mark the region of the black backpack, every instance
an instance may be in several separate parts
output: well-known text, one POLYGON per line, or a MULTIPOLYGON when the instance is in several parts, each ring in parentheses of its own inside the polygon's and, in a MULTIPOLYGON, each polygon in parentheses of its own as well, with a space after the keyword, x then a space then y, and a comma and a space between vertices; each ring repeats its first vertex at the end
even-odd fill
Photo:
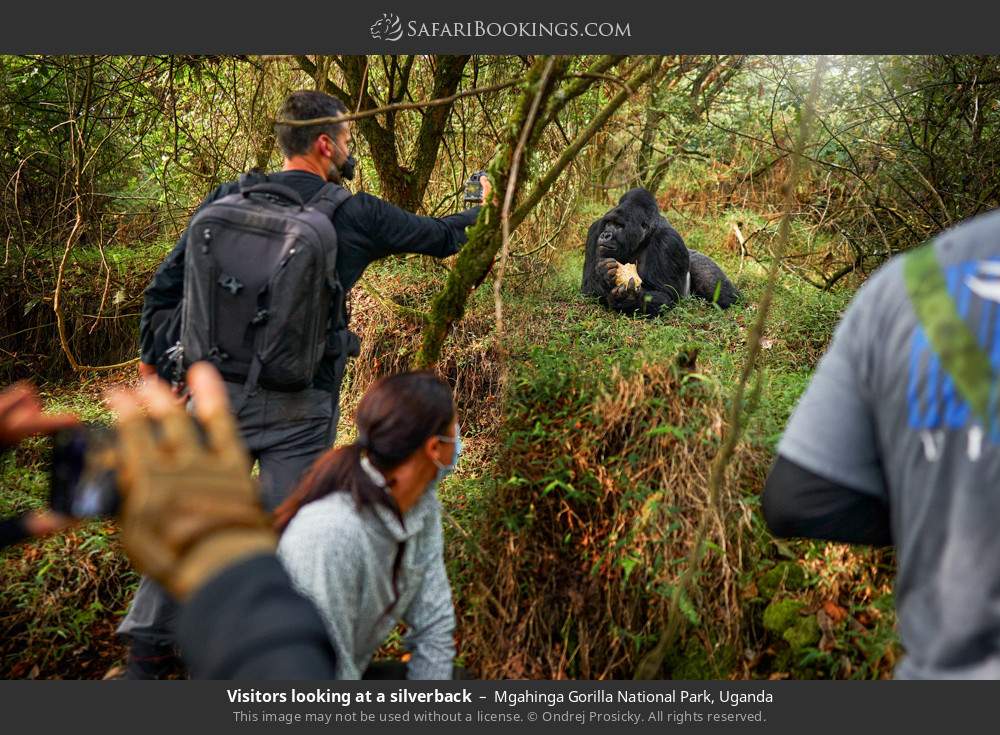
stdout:
POLYGON ((346 325, 345 296, 336 271, 337 236, 331 220, 335 211, 351 194, 339 185, 328 183, 306 204, 294 189, 253 173, 240 178, 240 190, 208 204, 194 216, 188 228, 179 340, 167 357, 185 368, 202 359, 214 363, 227 380, 244 382, 245 388, 240 404, 260 386, 270 390, 295 391, 310 387, 323 356, 340 348, 337 330, 346 325))

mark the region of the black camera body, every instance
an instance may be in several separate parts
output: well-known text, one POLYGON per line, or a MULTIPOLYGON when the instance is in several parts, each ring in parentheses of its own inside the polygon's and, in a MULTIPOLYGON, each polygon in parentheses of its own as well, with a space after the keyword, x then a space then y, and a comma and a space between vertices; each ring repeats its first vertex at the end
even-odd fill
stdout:
MULTIPOLYGON (((117 429, 97 424, 85 424, 58 432, 54 435, 50 469, 50 507, 55 511, 73 518, 115 517, 123 504, 118 483, 118 469, 120 462, 119 435, 117 429)), ((193 420, 196 435, 203 446, 207 446, 207 434, 202 422, 193 420)), ((154 439, 158 440, 163 436, 160 423, 152 422, 151 429, 154 439)))
POLYGON ((463 202, 466 209, 476 206, 483 203, 483 196, 484 192, 481 177, 486 176, 487 172, 485 169, 472 173, 466 182, 464 189, 463 202))
POLYGON ((90 424, 61 431, 54 435, 50 475, 50 505, 53 510, 69 517, 78 518, 111 517, 116 514, 122 501, 117 486, 117 432, 111 428, 90 424))

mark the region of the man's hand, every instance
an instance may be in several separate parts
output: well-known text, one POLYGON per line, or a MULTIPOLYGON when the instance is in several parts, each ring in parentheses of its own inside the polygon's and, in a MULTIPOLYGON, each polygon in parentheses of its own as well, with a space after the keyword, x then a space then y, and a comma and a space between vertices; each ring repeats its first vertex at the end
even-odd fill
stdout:
POLYGON ((239 559, 274 551, 276 539, 268 518, 259 503, 256 483, 250 478, 250 463, 229 408, 225 386, 218 372, 208 363, 198 363, 187 373, 198 417, 207 437, 203 443, 193 421, 177 403, 168 386, 160 380, 148 380, 135 392, 119 391, 108 395, 108 402, 119 416, 119 486, 123 495, 122 542, 135 566, 163 584, 173 595, 182 600, 216 574, 239 559), (157 422, 160 431, 154 434, 152 422, 157 422))
POLYGON ((492 197, 492 186, 487 176, 480 176, 480 182, 482 186, 483 194, 482 204, 493 201, 494 206, 500 206, 500 202, 496 199, 492 197))
POLYGON ((44 414, 36 390, 31 384, 21 383, 5 389, 0 395, 0 447, 16 445, 30 436, 51 434, 59 430, 79 424, 79 419, 71 414, 44 414))

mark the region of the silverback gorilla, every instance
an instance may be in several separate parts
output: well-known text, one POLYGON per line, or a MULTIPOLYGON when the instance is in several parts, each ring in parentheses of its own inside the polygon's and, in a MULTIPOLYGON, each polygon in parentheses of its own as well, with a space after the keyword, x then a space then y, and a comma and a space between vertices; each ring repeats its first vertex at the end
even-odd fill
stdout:
POLYGON ((707 256, 687 248, 679 234, 660 213, 654 196, 644 188, 635 188, 625 193, 614 208, 592 224, 588 231, 582 288, 585 295, 598 297, 602 303, 616 311, 654 316, 676 304, 680 298, 693 294, 728 309, 740 296, 722 270, 707 256))

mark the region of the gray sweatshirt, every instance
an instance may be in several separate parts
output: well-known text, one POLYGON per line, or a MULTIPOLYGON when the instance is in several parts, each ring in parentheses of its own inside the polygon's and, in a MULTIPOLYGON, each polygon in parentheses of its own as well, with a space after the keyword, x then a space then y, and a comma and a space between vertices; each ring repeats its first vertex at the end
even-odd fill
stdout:
POLYGON ((451 590, 444 564, 440 504, 432 487, 404 517, 405 528, 392 511, 380 504, 358 508, 349 493, 339 491, 301 507, 281 537, 277 553, 296 587, 316 605, 323 618, 337 654, 337 679, 360 679, 372 657, 400 619, 410 627, 404 643, 412 655, 408 663, 408 679, 451 679, 453 666, 455 618, 451 590), (386 615, 382 615, 393 600, 392 571, 398 545, 405 541, 405 548, 398 575, 399 600, 386 615))

